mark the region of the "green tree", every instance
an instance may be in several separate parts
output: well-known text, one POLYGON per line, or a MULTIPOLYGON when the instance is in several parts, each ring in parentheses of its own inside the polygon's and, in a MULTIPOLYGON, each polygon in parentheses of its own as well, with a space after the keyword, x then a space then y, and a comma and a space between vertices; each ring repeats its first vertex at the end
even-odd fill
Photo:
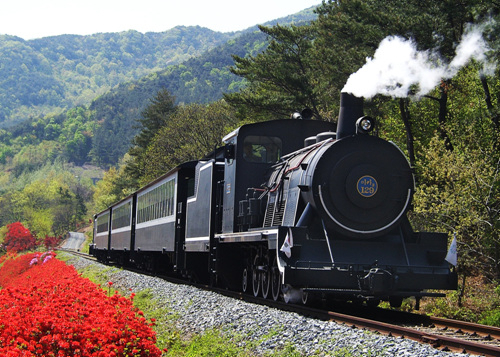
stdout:
POLYGON ((468 148, 462 152, 446 150, 441 139, 434 138, 424 156, 426 165, 421 167, 420 174, 422 181, 418 187, 415 202, 414 222, 426 229, 456 233, 459 246, 459 267, 462 273, 469 275, 474 274, 484 275, 497 282, 500 276, 500 158, 497 152, 483 148, 474 147, 468 148))
POLYGON ((130 156, 126 154, 119 164, 118 168, 112 167, 104 174, 103 179, 97 182, 93 189, 92 212, 96 213, 101 211, 132 193, 137 189, 136 182, 129 177, 126 171, 128 161, 131 160, 130 156))
MULTIPOLYGON (((454 149, 450 152, 436 127, 435 135, 430 135, 431 140, 422 136, 418 137, 419 155, 417 171, 419 183, 415 199, 414 222, 419 225, 422 229, 455 232, 459 246, 460 268, 465 275, 480 274, 497 281, 500 277, 500 151, 500 134, 497 127, 492 121, 489 105, 485 102, 482 81, 479 75, 479 66, 469 65, 454 78, 454 85, 448 88, 451 105, 448 110, 450 118, 444 128, 454 149)), ((488 78, 498 98, 500 85, 498 76, 488 78)), ((425 113, 420 106, 420 112, 425 113)))
POLYGON ((269 40, 269 45, 265 51, 254 56, 246 57, 234 56, 235 65, 232 69, 233 73, 245 78, 249 85, 239 92, 225 95, 225 99, 230 103, 238 107, 244 115, 259 120, 267 120, 274 118, 289 117, 294 110, 300 110, 306 107, 312 108, 315 117, 320 120, 325 109, 320 94, 316 89, 316 85, 319 78, 313 76, 317 60, 312 53, 313 40, 316 36, 315 28, 311 26, 278 26, 272 27, 259 27, 262 32, 266 34, 269 40))
POLYGON ((45 237, 45 235, 62 235, 71 229, 75 229, 75 225, 85 217, 87 210, 83 198, 85 190, 77 181, 77 178, 69 172, 57 173, 53 172, 47 177, 33 180, 29 183, 21 190, 13 192, 9 195, 9 202, 5 202, 6 205, 11 205, 14 209, 14 214, 17 214, 21 221, 25 222, 38 237, 45 237))
POLYGON ((142 118, 138 119, 140 131, 133 140, 134 146, 128 151, 132 158, 127 165, 127 172, 133 179, 138 181, 145 173, 145 169, 144 165, 146 158, 146 152, 147 148, 158 131, 167 124, 171 117, 176 112, 175 99, 167 90, 160 90, 157 94, 151 101, 150 105, 142 112, 142 118))
POLYGON ((222 138, 238 125, 234 112, 223 100, 206 105, 200 104, 192 104, 179 106, 168 122, 158 131, 148 147, 145 157, 145 174, 141 180, 142 185, 167 172, 180 163, 199 159, 222 145, 222 138))

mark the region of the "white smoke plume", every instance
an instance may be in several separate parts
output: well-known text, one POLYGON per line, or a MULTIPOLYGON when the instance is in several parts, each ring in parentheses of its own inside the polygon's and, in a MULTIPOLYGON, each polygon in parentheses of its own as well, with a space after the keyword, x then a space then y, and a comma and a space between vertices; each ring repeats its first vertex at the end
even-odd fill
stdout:
POLYGON ((410 90, 417 90, 412 95, 420 97, 426 94, 436 87, 442 79, 449 79, 456 75, 458 71, 472 59, 487 64, 487 53, 489 49, 482 35, 483 26, 470 27, 464 34, 461 42, 456 49, 456 57, 447 65, 436 53, 429 51, 418 51, 414 42, 395 36, 390 36, 382 40, 373 58, 367 58, 366 64, 355 73, 350 76, 342 91, 368 99, 378 94, 401 98, 409 96, 410 90))

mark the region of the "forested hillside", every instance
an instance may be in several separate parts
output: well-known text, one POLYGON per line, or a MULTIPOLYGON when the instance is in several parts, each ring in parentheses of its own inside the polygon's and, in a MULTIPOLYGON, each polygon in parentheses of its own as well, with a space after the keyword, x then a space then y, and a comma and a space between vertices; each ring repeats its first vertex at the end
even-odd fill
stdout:
MULTIPOLYGON (((150 74, 199 56, 204 53, 244 34, 258 31, 257 26, 240 32, 228 33, 220 33, 205 28, 179 26, 161 33, 142 33, 132 30, 119 33, 100 33, 88 36, 64 35, 31 40, 25 40, 14 36, 0 35, 0 128, 6 128, 30 118, 38 118, 50 113, 57 113, 78 105, 87 105, 98 96, 106 93, 119 84, 136 80, 150 74)), ((312 20, 316 16, 311 8, 295 14, 265 24, 270 25, 278 22, 286 24, 312 20)), ((182 82, 189 82, 187 78, 182 82)))
POLYGON ((199 27, 178 27, 162 33, 149 33, 143 34, 136 31, 130 31, 118 33, 102 33, 88 36, 66 35, 50 37, 26 41, 17 37, 0 35, 0 126, 6 127, 24 120, 28 117, 37 117, 52 111, 60 111, 65 108, 88 103, 93 99, 121 83, 140 78, 148 74, 197 56, 208 50, 226 42, 235 36, 235 33, 220 33, 199 27))
POLYGON ((115 165, 122 156, 129 150, 132 138, 138 133, 136 122, 145 107, 150 104, 150 100, 160 89, 166 89, 175 97, 177 103, 208 103, 219 100, 223 94, 236 91, 244 87, 244 80, 230 72, 230 68, 234 63, 232 55, 244 56, 253 55, 263 50, 267 44, 265 35, 260 32, 250 32, 234 39, 225 44, 211 50, 200 56, 189 60, 179 65, 169 67, 165 70, 157 72, 132 83, 125 83, 97 99, 89 106, 95 121, 99 123, 95 128, 93 135, 90 156, 85 159, 102 166, 115 165))
MULTIPOLYGON (((57 157, 79 165, 88 161, 103 167, 114 165, 129 150, 132 138, 137 134, 136 122, 152 97, 161 89, 167 89, 175 96, 178 103, 208 103, 222 98, 222 94, 236 91, 241 88, 243 81, 228 70, 234 63, 232 55, 245 56, 254 55, 266 47, 266 37, 256 26, 243 32, 222 34, 198 27, 178 27, 163 33, 141 33, 133 31, 85 36, 64 35, 28 41, 8 36, 0 36, 0 46, 4 46, 0 66, 5 69, 0 72, 0 138, 5 138, 0 143, 0 164, 6 162, 6 158, 20 155, 30 147, 55 141, 48 157, 38 157, 36 162, 27 164, 28 159, 13 160, 15 172, 21 172, 27 168, 33 169, 57 157), (2 131, 1 126, 9 126, 8 131, 2 131)), ((312 8, 268 23, 306 23, 316 17, 312 8)))

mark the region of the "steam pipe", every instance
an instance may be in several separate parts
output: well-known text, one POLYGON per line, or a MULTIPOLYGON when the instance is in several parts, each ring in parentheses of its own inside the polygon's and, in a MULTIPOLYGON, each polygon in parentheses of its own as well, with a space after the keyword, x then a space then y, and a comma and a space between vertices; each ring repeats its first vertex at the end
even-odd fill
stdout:
POLYGON ((341 139, 345 137, 351 136, 356 134, 356 121, 364 115, 363 110, 363 98, 357 97, 349 93, 343 92, 341 94, 339 116, 337 126, 337 139, 341 139))

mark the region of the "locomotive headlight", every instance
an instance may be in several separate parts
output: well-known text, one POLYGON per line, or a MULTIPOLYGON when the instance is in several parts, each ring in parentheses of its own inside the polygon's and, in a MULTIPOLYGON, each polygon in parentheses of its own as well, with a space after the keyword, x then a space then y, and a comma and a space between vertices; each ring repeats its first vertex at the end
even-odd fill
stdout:
POLYGON ((370 132, 374 130, 375 124, 375 119, 372 118, 368 116, 363 116, 356 121, 356 125, 357 133, 365 134, 370 132))

